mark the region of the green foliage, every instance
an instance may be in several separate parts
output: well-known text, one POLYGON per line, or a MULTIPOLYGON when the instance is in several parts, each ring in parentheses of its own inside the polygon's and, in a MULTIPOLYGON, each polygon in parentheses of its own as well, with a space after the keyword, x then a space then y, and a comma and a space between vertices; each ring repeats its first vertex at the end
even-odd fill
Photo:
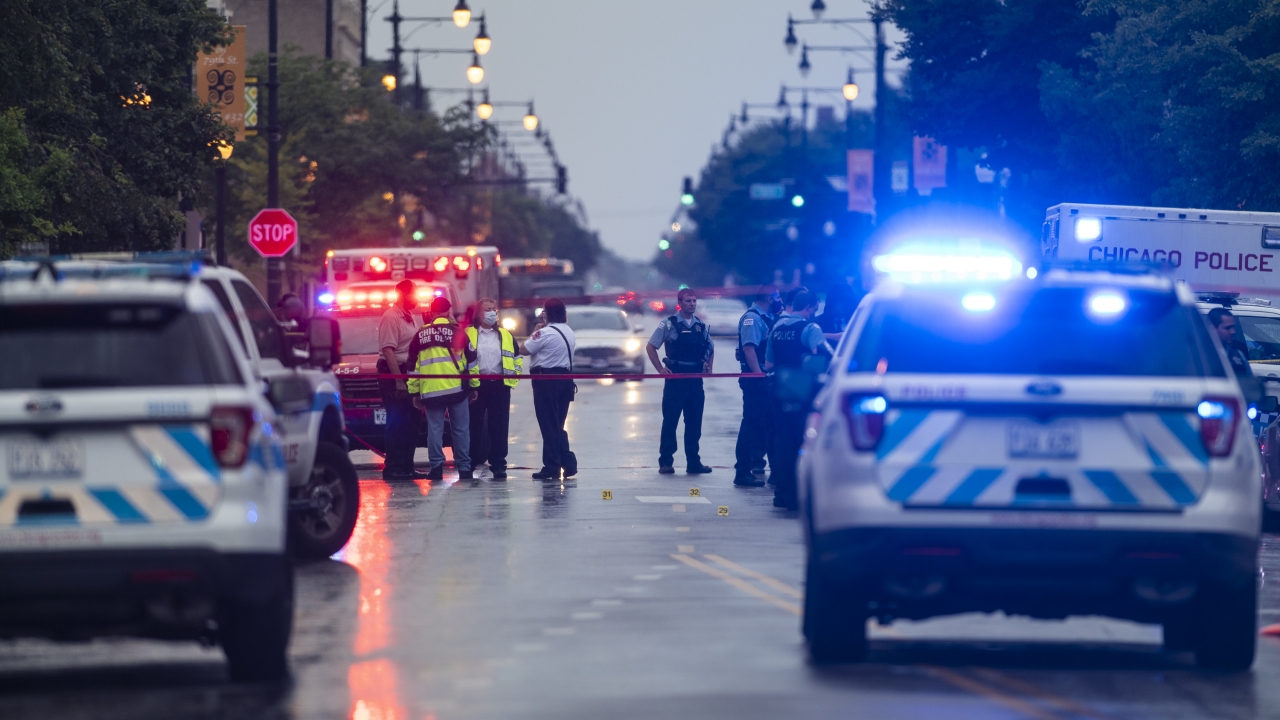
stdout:
POLYGON ((1029 228, 1038 228, 1047 206, 1063 201, 1280 210, 1280 180, 1272 170, 1280 156, 1280 60, 1275 39, 1280 36, 1280 0, 1192 0, 1174 3, 1155 0, 889 0, 885 12, 909 37, 901 55, 911 61, 909 114, 914 132, 933 135, 954 148, 984 148, 993 168, 1010 167, 1013 176, 1006 201, 1010 216, 1029 228))
POLYGON ((576 208, 517 190, 506 189, 492 192, 492 228, 489 240, 507 257, 551 257, 573 260, 577 271, 582 272, 594 266, 601 250, 598 234, 585 228, 580 207, 576 208))
POLYGON ((0 226, 6 248, 22 239, 46 238, 54 252, 127 249, 145 250, 170 248, 182 227, 177 198, 196 193, 201 168, 208 164, 209 146, 222 132, 216 117, 192 95, 189 68, 200 48, 224 42, 225 23, 200 0, 8 0, 0 28, 0 110, 3 114, 0 176, 5 184, 0 204, 0 226))
MULTIPOLYGON (((823 124, 808 133, 807 143, 798 128, 788 128, 782 123, 760 124, 743 133, 735 144, 712 155, 701 175, 689 216, 697 226, 672 235, 670 260, 660 250, 655 263, 663 272, 691 284, 721 284, 727 271, 743 282, 770 282, 780 270, 789 281, 795 269, 800 271, 806 282, 824 282, 829 278, 857 272, 857 249, 867 230, 868 216, 847 212, 847 194, 834 190, 826 177, 847 175, 845 124, 823 124), (749 195, 752 183, 777 183, 790 180, 783 200, 753 200, 749 195), (804 207, 796 208, 789 201, 796 192, 806 197, 804 207), (828 236, 824 229, 828 222, 833 223, 835 234, 828 236)), ((853 142, 858 148, 871 146, 871 120, 864 112, 854 114, 853 142)))

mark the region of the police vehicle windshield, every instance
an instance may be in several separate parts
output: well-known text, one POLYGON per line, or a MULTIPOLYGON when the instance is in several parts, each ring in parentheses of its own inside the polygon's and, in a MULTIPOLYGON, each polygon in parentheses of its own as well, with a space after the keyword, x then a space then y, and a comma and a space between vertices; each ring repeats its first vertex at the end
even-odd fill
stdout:
POLYGON ((193 314, 172 305, 126 304, 8 306, 0 316, 0 355, 6 358, 6 371, 0 374, 0 390, 194 386, 214 384, 243 384, 242 377, 213 315, 193 314))
POLYGON ((882 365, 889 372, 967 374, 1158 376, 1224 376, 1224 370, 1203 322, 1195 312, 1179 304, 1173 294, 1136 289, 1040 288, 1024 285, 990 293, 921 292, 877 301, 848 366, 850 371, 874 371, 882 365))
POLYGON ((567 323, 575 332, 587 330, 609 330, 630 331, 629 327, 625 317, 620 310, 605 308, 569 308, 567 314, 567 323))

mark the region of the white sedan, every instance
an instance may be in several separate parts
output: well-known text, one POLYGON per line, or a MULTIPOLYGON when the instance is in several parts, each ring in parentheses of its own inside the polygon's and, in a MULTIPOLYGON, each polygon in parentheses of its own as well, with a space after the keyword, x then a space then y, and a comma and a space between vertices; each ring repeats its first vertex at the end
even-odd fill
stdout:
POLYGON ((625 311, 614 307, 598 306, 572 306, 567 308, 567 322, 575 333, 577 345, 573 360, 575 372, 643 374, 645 370, 643 349, 646 342, 625 311))
POLYGON ((738 323, 742 316, 748 309, 744 302, 735 298, 699 298, 697 305, 696 316, 706 324, 711 334, 717 336, 736 335, 738 331, 738 323))

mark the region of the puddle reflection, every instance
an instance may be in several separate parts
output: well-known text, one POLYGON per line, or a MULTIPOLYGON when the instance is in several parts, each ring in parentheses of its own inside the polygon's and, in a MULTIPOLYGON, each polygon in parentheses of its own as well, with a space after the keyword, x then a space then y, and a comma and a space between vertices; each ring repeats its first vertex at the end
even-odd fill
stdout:
MULTIPOLYGON (((344 560, 360 572, 359 614, 353 650, 356 657, 361 658, 385 649, 390 645, 392 622, 390 607, 391 586, 388 580, 392 544, 387 535, 387 505, 392 493, 391 486, 380 480, 361 482, 361 505, 358 523, 344 553, 344 560)), ((354 720, 398 720, 407 716, 398 697, 398 671, 393 661, 384 658, 357 662, 350 667, 348 677, 351 700, 350 717, 354 720)))

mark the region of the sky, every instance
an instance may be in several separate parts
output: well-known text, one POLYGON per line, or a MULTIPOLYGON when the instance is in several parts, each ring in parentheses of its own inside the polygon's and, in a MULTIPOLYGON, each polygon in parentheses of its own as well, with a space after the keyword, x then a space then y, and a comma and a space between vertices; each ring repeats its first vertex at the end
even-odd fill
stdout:
MULTIPOLYGON (((805 0, 467 0, 477 16, 484 11, 493 47, 481 60, 493 101, 535 101, 536 110, 569 174, 569 193, 583 203, 591 228, 598 231, 603 244, 626 259, 652 260, 659 238, 677 207, 683 176, 697 176, 734 114, 739 113, 743 102, 774 104, 782 85, 840 88, 849 66, 872 68, 874 53, 813 52, 809 58, 813 68, 806 79, 798 71, 800 51, 790 56, 783 45, 789 12, 798 20, 813 17, 805 0)), ((406 47, 469 48, 479 26, 468 26, 402 24, 406 47)), ((464 71, 471 57, 460 55, 423 56, 421 62, 424 86, 445 88, 468 87, 464 71)), ((392 43, 389 0, 370 0, 369 58, 387 58, 392 43)), ((870 44, 849 28, 827 25, 797 25, 798 38, 812 45, 842 46, 870 44)), ((442 16, 450 14, 455 0, 399 0, 403 16, 442 16)), ((866 18, 867 3, 855 0, 827 0, 826 18, 866 18)), ((859 73, 858 108, 871 109, 873 74, 859 73)), ((494 119, 518 121, 525 113, 518 107, 499 107, 494 119)), ((831 94, 811 97, 813 104, 843 104, 843 99, 831 94)), ((459 98, 457 94, 432 97, 436 107, 459 98)), ((778 117, 776 110, 752 109, 756 117, 778 117)), ((518 125, 502 128, 512 137, 526 133, 518 125)), ((857 27, 869 39, 870 24, 857 27)), ((530 145, 524 152, 533 157, 539 149, 530 145)), ((412 82, 411 67, 403 82, 412 82)))

